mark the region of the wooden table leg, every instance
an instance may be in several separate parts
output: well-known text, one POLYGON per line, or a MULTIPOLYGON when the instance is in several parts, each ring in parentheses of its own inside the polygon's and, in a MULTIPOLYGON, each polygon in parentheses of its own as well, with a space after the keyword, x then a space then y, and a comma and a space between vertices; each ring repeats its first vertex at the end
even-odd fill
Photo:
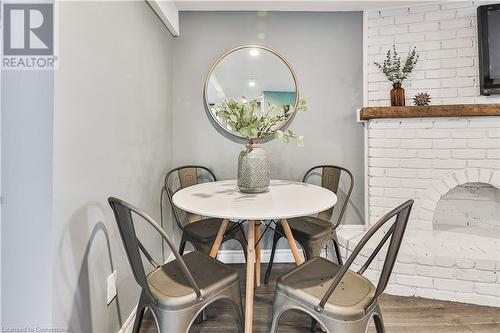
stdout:
POLYGON ((247 258, 246 281, 246 288, 245 311, 245 333, 252 333, 253 319, 253 309, 254 287, 254 279, 255 257, 255 248, 254 250, 255 242, 255 221, 249 221, 248 226, 247 249, 247 258))
POLYGON ((290 228, 287 219, 282 219, 281 221, 286 237, 288 240, 292 253, 297 265, 301 265, 303 261, 300 255, 294 239, 290 228))
POLYGON ((229 224, 229 220, 228 219, 224 219, 221 225, 213 245, 212 247, 209 255, 214 258, 216 257, 220 248, 225 233, 228 225, 229 224))
MULTIPOLYGON (((260 242, 256 244, 255 249, 255 259, 256 257, 255 264, 255 287, 260 287, 261 264, 261 251, 260 242)), ((260 238, 261 232, 260 227, 260 223, 258 223, 255 228, 255 242, 258 242, 260 238)))

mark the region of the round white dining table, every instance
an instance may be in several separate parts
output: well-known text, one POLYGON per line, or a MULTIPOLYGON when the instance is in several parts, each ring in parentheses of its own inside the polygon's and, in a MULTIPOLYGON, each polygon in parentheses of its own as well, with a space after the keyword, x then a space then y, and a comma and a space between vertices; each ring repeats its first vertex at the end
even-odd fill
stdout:
POLYGON ((209 255, 215 258, 220 248, 225 233, 230 220, 246 220, 248 224, 247 237, 247 255, 245 317, 245 333, 252 333, 254 285, 260 286, 260 247, 257 242, 260 238, 260 228, 257 223, 263 220, 279 220, 282 225, 297 266, 303 262, 286 219, 296 217, 312 215, 326 210, 336 205, 337 197, 333 192, 320 186, 306 183, 282 180, 271 180, 268 192, 254 194, 240 192, 237 186, 236 179, 196 184, 182 189, 175 193, 172 198, 174 205, 185 211, 206 217, 220 218, 224 219, 209 255))

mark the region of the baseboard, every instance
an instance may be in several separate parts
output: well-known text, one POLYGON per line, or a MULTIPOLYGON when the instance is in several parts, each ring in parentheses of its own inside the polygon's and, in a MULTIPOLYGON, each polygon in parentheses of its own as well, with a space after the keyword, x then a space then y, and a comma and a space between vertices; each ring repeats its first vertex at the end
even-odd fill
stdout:
MULTIPOLYGON (((218 254, 218 260, 228 264, 239 263, 245 263, 245 259, 242 250, 221 250, 218 254)), ((294 258, 290 249, 277 249, 275 253, 274 262, 277 263, 288 263, 295 262, 294 258)), ((270 249, 262 249, 261 252, 261 262, 269 262, 271 251, 270 249)), ((300 248, 299 252, 302 256, 302 251, 300 248)))
POLYGON ((137 311, 137 307, 136 305, 126 320, 121 328, 118 333, 130 333, 133 331, 133 327, 135 319, 136 311, 137 311))

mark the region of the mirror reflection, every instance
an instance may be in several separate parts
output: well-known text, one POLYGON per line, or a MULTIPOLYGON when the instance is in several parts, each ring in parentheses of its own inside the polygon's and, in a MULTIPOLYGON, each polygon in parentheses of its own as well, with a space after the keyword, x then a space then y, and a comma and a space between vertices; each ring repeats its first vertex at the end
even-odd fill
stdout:
MULTIPOLYGON (((297 83, 292 70, 286 60, 272 50, 259 46, 252 45, 238 48, 228 52, 216 62, 210 73, 205 86, 205 103, 211 116, 223 129, 240 138, 244 136, 233 128, 228 120, 218 114, 217 106, 232 100, 242 103, 252 103, 255 114, 265 114, 276 109, 282 109, 286 110, 293 109, 297 104, 298 98, 297 83)), ((283 117, 273 126, 276 131, 289 122, 295 113, 289 112, 290 116, 283 117)))

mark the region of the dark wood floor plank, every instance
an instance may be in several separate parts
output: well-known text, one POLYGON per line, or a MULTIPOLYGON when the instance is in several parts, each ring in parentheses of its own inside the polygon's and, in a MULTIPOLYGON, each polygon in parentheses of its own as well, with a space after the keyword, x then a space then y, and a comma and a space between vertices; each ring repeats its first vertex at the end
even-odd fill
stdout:
MULTIPOLYGON (((500 308, 479 306, 461 303, 434 300, 412 297, 385 295, 379 297, 387 333, 500 333, 500 308)), ((277 277, 284 274, 295 266, 292 264, 275 264, 273 270, 269 284, 260 286, 255 293, 254 319, 253 332, 258 333, 268 333, 272 312, 273 296, 277 277)), ((200 324, 194 324, 189 333, 230 333, 237 332, 234 308, 227 302, 216 302, 207 308, 208 320, 200 324)), ((280 321, 280 333, 301 333, 309 331, 310 319, 306 314, 289 311, 283 315, 280 321)), ((147 313, 142 324, 141 333, 152 333, 157 332, 153 317, 147 313)), ((239 271, 241 279, 241 285, 245 287, 244 278, 244 265, 230 265, 239 271)), ((371 326, 370 333, 375 333, 375 329, 371 326)), ((265 272, 265 264, 260 271, 265 272)), ((242 296, 246 292, 242 290, 242 296)))

